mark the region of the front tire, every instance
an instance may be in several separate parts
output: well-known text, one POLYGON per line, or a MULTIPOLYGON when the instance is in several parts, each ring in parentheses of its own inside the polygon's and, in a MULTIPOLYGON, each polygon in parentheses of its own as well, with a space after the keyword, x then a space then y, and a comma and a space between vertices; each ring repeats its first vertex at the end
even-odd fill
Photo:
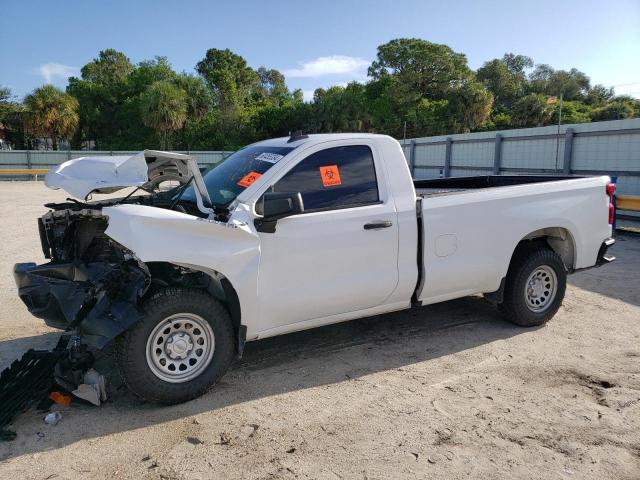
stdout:
POLYGON ((526 327, 543 325, 556 314, 562 303, 566 288, 566 269, 560 256, 550 249, 544 246, 535 244, 529 247, 525 247, 517 251, 511 264, 507 275, 503 302, 499 306, 500 311, 507 320, 515 324, 526 327))
POLYGON ((137 396, 152 403, 173 404, 185 402, 204 394, 226 372, 234 358, 234 336, 228 311, 222 304, 204 291, 191 289, 169 288, 157 292, 143 303, 143 319, 118 339, 115 352, 117 365, 125 384, 137 396))

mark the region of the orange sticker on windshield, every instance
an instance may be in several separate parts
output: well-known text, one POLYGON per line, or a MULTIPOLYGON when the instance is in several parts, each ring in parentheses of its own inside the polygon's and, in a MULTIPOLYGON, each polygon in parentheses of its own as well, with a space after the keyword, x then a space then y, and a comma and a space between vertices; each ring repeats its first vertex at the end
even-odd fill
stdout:
POLYGON ((237 183, 238 185, 246 188, 253 184, 255 181, 261 177, 261 174, 257 172, 251 171, 246 175, 238 182, 237 183))
POLYGON ((332 165, 326 166, 319 167, 322 180, 323 186, 326 187, 341 185, 341 180, 339 170, 337 165, 332 165))

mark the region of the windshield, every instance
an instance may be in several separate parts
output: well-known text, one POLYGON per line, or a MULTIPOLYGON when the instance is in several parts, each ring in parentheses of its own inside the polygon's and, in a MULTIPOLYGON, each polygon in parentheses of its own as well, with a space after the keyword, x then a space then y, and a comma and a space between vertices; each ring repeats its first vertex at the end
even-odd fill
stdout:
MULTIPOLYGON (((232 154, 221 163, 214 166, 204 174, 204 181, 214 206, 224 207, 229 205, 236 197, 276 163, 296 147, 279 147, 254 145, 246 147, 232 154)), ((181 196, 184 200, 195 202, 195 194, 192 186, 181 196)))

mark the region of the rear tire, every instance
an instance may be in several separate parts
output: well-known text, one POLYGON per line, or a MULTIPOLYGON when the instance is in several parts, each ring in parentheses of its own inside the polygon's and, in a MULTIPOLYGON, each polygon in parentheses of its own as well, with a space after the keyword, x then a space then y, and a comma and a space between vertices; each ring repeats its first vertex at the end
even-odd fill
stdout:
POLYGON ((515 254, 507 274, 503 302, 498 307, 505 319, 520 326, 529 327, 542 325, 552 318, 561 306, 566 291, 566 270, 561 257, 549 248, 540 244, 535 244, 518 249, 515 254))
POLYGON ((117 365, 125 384, 135 395, 146 401, 163 404, 173 404, 185 402, 204 394, 228 369, 235 355, 233 330, 228 312, 222 304, 204 291, 191 289, 168 288, 155 293, 142 304, 144 315, 142 319, 118 339, 115 351, 117 365))

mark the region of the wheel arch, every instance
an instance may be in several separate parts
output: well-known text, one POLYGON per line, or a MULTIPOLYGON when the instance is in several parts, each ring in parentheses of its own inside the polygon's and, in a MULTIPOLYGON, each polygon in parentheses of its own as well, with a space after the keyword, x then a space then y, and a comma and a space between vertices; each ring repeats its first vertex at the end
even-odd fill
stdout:
POLYGON ((501 303, 503 300, 506 278, 509 270, 513 264, 514 260, 519 253, 526 249, 535 248, 536 244, 550 249, 560 256, 567 272, 573 271, 575 267, 576 257, 576 248, 575 237, 568 228, 556 226, 554 227, 546 227, 535 230, 523 236, 515 245, 510 255, 508 264, 500 283, 500 287, 496 291, 483 294, 487 299, 493 303, 501 303))
POLYGON ((561 257, 567 271, 571 271, 575 268, 576 256, 576 245, 574 235, 566 227, 546 227, 534 231, 524 236, 518 243, 514 249, 510 262, 510 265, 518 248, 530 242, 544 242, 557 254, 561 257))
POLYGON ((162 261, 164 262, 150 262, 146 263, 151 275, 151 283, 161 287, 178 286, 188 286, 202 289, 225 305, 229 313, 235 338, 238 355, 241 356, 246 338, 246 327, 242 323, 241 303, 237 291, 227 276, 218 271, 192 265, 186 265, 162 261), (200 276, 201 281, 193 285, 185 285, 180 283, 185 276, 200 276), (182 272, 181 276, 175 277, 176 270, 182 272))

